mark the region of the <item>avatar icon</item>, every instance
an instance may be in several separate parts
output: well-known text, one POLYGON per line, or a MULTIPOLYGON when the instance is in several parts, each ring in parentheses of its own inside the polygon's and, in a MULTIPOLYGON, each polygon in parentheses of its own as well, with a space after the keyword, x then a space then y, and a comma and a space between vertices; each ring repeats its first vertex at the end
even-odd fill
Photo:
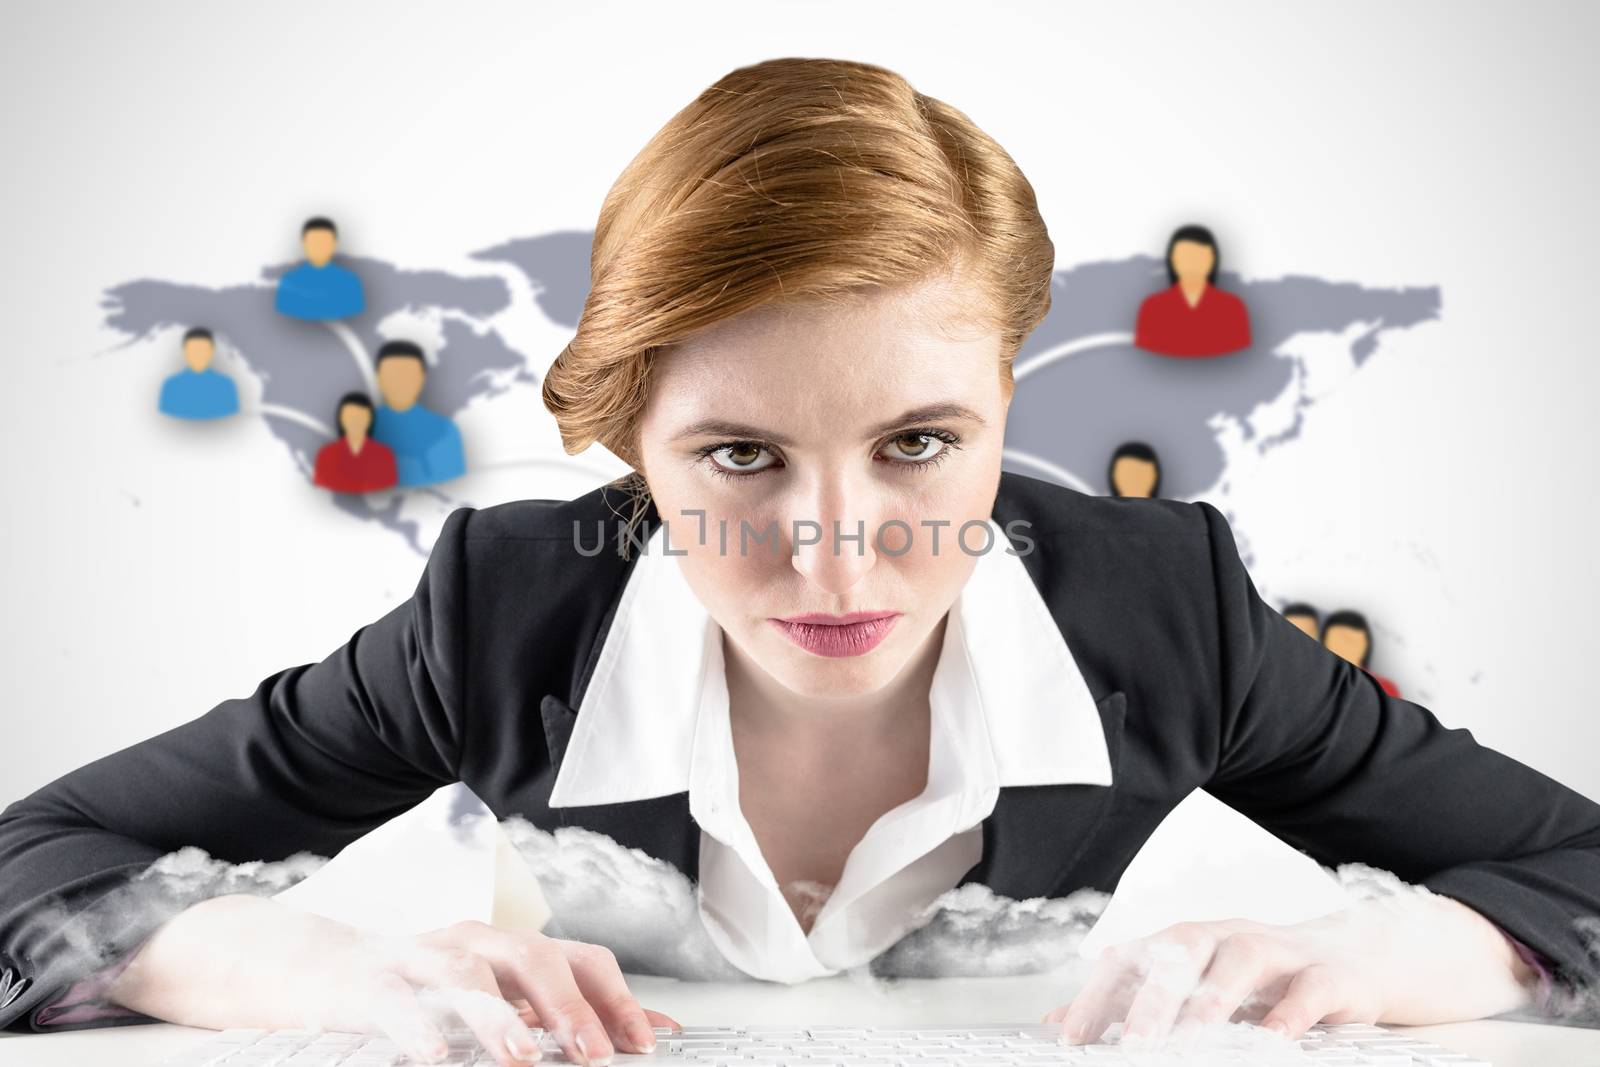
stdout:
POLYGON ((1341 657, 1360 667, 1375 679, 1387 694, 1393 697, 1400 697, 1400 691, 1393 681, 1371 670, 1368 666, 1372 649, 1371 633, 1366 619, 1361 613, 1351 610, 1341 610, 1330 614, 1324 622, 1322 633, 1322 643, 1341 657))
POLYGON ((315 217, 304 222, 301 238, 305 261, 282 275, 278 280, 275 302, 277 312, 294 318, 312 321, 327 321, 347 318, 361 313, 365 307, 364 291, 359 277, 352 271, 332 261, 337 243, 337 231, 334 223, 327 218, 315 217))
POLYGON ((394 454, 389 447, 369 436, 375 417, 373 402, 364 392, 352 392, 344 395, 336 407, 336 421, 341 437, 320 449, 315 459, 313 481, 316 485, 341 493, 367 493, 395 487, 398 481, 398 470, 394 454))
POLYGON ((1160 464, 1156 453, 1152 447, 1144 442, 1130 441, 1119 446, 1114 452, 1109 465, 1107 479, 1112 495, 1117 497, 1148 498, 1158 496, 1161 476, 1160 464))
POLYGON ((1139 308, 1133 342, 1136 347, 1162 355, 1183 358, 1199 358, 1225 355, 1249 347, 1251 340, 1249 314, 1242 299, 1215 286, 1221 256, 1213 234, 1203 226, 1185 225, 1174 232, 1169 241, 1165 262, 1170 286, 1146 298, 1139 308))
POLYGON ((186 368, 167 377, 162 383, 157 408, 166 415, 191 420, 208 420, 226 417, 237 413, 239 408, 237 389, 232 379, 211 366, 216 348, 211 330, 196 326, 184 334, 182 347, 186 368))
POLYGON ((398 473, 398 485, 404 487, 427 485, 450 480, 466 473, 461 434, 452 419, 428 409, 418 402, 426 380, 426 362, 422 347, 410 341, 396 340, 382 344, 376 358, 376 376, 383 403, 377 410, 371 436, 394 452, 398 473))
POLYGON ((1282 610, 1281 614, 1314 640, 1320 641, 1320 625, 1318 612, 1312 605, 1301 602, 1287 604, 1282 610))

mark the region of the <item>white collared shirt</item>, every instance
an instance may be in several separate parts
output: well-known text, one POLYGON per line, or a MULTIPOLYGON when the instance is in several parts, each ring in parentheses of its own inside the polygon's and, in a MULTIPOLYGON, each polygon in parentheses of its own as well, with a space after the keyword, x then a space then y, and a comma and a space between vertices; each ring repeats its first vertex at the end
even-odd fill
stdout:
POLYGON ((1064 783, 1111 784, 1110 762, 1097 707, 1042 596, 999 525, 990 519, 992 539, 950 610, 929 693, 931 721, 927 786, 922 794, 881 815, 849 853, 838 882, 806 933, 786 901, 740 808, 720 627, 693 593, 674 555, 664 554, 663 525, 657 527, 632 570, 580 706, 549 802, 551 808, 616 803, 688 792, 690 813, 701 828, 697 905, 711 940, 730 963, 756 978, 792 983, 864 964, 927 919, 923 911, 982 858, 982 826, 1002 787, 1064 783))

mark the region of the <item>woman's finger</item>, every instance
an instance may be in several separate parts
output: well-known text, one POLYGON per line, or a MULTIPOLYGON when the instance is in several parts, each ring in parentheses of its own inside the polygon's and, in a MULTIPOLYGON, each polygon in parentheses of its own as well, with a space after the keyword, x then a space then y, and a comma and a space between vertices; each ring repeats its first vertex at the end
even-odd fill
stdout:
MULTIPOLYGON (((646 1008, 643 1010, 651 1029, 665 1029, 682 1032, 682 1024, 672 1017, 658 1011, 646 1008)), ((537 1014, 527 1000, 521 997, 513 997, 509 1002, 517 1011, 523 1022, 531 1027, 540 1026, 537 1014)))
POLYGON ((1155 941, 1148 946, 1140 984, 1128 1007, 1123 1033, 1123 1041, 1155 1040, 1165 1037, 1188 997, 1195 991, 1205 967, 1210 963, 1216 941, 1210 934, 1193 933, 1180 940, 1155 941))
POLYGON ((413 983, 427 987, 433 996, 418 999, 424 1003, 433 1003, 457 1015, 501 1067, 532 1062, 539 1058, 538 1039, 506 1000, 487 959, 465 948, 442 948, 422 947, 408 956, 402 976, 413 983))
POLYGON ((543 1027, 572 1062, 600 1067, 610 1063, 615 1050, 605 1027, 595 1010, 584 997, 565 954, 556 940, 540 935, 505 933, 495 947, 497 967, 503 969, 531 1004, 543 1027))
POLYGON ((628 1045, 632 1051, 642 1054, 653 1052, 656 1042, 651 1023, 627 985, 613 952, 604 946, 574 941, 557 940, 557 944, 567 957, 574 978, 585 999, 595 1010, 612 1035, 628 1045))
POLYGON ((644 1011, 653 1028, 668 1028, 679 1032, 683 1029, 682 1024, 671 1017, 657 1011, 646 1008, 644 1011))
POLYGON ((449 1049, 444 1034, 429 1018, 410 983, 394 972, 384 972, 377 975, 372 983, 367 1001, 370 1028, 390 1039, 411 1058, 426 1063, 442 1059, 449 1049))
POLYGON ((1176 1026, 1213 1024, 1227 1021, 1251 994, 1296 966, 1287 945, 1268 934, 1252 932, 1230 934, 1222 939, 1196 988, 1180 1011, 1176 1026))
POLYGON ((1343 990, 1332 969, 1320 964, 1311 964, 1294 976, 1281 1000, 1263 1018, 1260 1025, 1269 1029, 1275 1029, 1291 1038, 1299 1038, 1311 1026, 1319 1022, 1326 1016, 1341 1009, 1346 998, 1343 990))
POLYGON ((1063 1040, 1070 1044, 1083 1044, 1097 1041, 1109 1026, 1121 1016, 1138 982, 1135 960, 1140 949, 1138 943, 1109 946, 1101 953, 1088 979, 1078 993, 1060 1012, 1055 1021, 1060 1023, 1063 1040))
POLYGON ((434 1003, 447 1014, 457 1017, 467 1026, 496 1062, 504 1067, 533 1063, 542 1057, 537 1045, 537 1037, 513 1008, 500 997, 478 989, 445 987, 425 990, 418 996, 421 1001, 434 1003))

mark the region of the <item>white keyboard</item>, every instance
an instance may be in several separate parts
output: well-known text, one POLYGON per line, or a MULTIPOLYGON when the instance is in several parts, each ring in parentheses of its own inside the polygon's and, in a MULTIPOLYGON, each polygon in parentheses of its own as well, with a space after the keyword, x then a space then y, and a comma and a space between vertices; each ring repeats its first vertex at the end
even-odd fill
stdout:
MULTIPOLYGON (((1004 1026, 889 1028, 830 1026, 686 1026, 681 1032, 657 1028, 657 1047, 651 1055, 616 1054, 612 1067, 658 1063, 699 1067, 1105 1067, 1159 1063, 1237 1064, 1243 1067, 1491 1067, 1484 1061, 1378 1027, 1359 1024, 1317 1026, 1293 1043, 1259 1031, 1262 1042, 1230 1048, 1202 1042, 1191 1056, 1122 1047, 1115 1043, 1074 1046, 1059 1043, 1057 1026, 1033 1024, 1004 1026)), ((369 1035, 286 1030, 228 1030, 159 1062, 159 1067, 408 1067, 414 1063, 391 1040, 369 1035)), ((450 1052, 442 1062, 449 1067, 478 1067, 495 1062, 469 1030, 446 1031, 450 1052)), ((571 1064, 550 1036, 541 1033, 542 1063, 571 1064)))

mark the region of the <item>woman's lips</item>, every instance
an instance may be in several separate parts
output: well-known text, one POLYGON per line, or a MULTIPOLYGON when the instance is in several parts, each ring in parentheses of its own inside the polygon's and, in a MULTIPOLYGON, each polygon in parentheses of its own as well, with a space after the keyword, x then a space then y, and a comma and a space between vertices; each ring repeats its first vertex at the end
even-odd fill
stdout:
POLYGON ((840 616, 812 614, 769 620, 787 637, 806 651, 822 656, 839 657, 862 655, 876 647, 888 634, 899 617, 899 613, 868 613, 840 616))

